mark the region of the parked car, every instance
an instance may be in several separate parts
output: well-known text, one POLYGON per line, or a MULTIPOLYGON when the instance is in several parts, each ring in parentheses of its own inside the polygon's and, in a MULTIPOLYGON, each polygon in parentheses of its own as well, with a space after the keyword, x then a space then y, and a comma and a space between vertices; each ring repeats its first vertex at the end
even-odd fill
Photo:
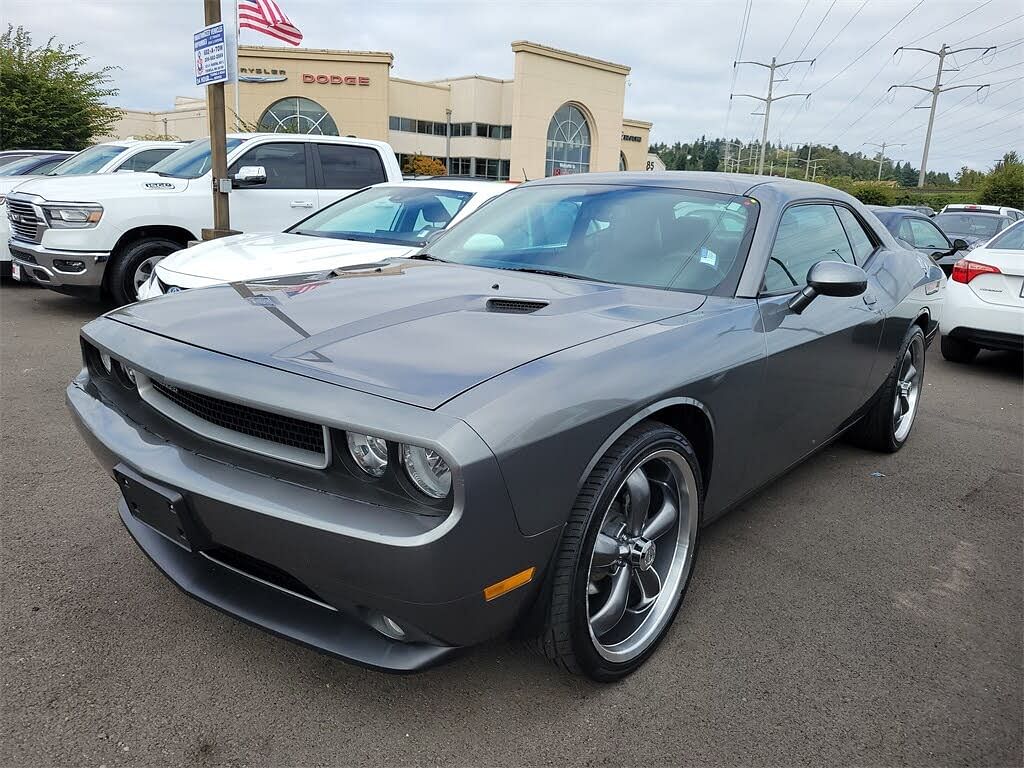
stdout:
POLYGON ((32 156, 42 154, 48 154, 50 150, 8 150, 4 151, 0 151, 0 168, 10 163, 32 156))
POLYGON ((955 264, 948 286, 941 344, 942 355, 948 360, 961 363, 972 362, 980 349, 1024 351, 1024 222, 1017 222, 955 264))
MULTIPOLYGON (((201 139, 142 173, 98 179, 44 179, 28 182, 8 197, 8 209, 20 217, 9 241, 12 252, 31 280, 59 292, 94 298, 106 295, 121 304, 133 301, 161 258, 200 238, 202 229, 213 226, 211 155, 209 139, 201 139)), ((238 231, 281 231, 319 208, 369 184, 402 179, 396 156, 387 143, 335 136, 249 133, 227 136, 228 172, 232 180, 231 226, 238 231)))
POLYGON ((417 671, 516 627, 562 668, 607 681, 627 675, 652 654, 680 609, 703 526, 838 436, 850 432, 866 447, 892 453, 907 444, 923 391, 927 341, 937 330, 926 303, 907 297, 944 277, 925 256, 900 247, 855 198, 825 185, 736 174, 622 173, 565 175, 523 184, 496 198, 409 258, 337 270, 318 281, 301 275, 184 291, 110 312, 81 330, 85 366, 67 390, 68 405, 84 437, 123 495, 119 517, 149 558, 186 593, 250 623, 357 663, 397 671, 417 671))
POLYGON ((964 239, 968 244, 969 250, 980 245, 993 237, 1014 222, 1008 216, 991 213, 965 212, 938 213, 933 220, 948 237, 964 239))
POLYGON ((936 216, 936 211, 929 206, 923 205, 899 205, 893 207, 915 211, 930 217, 936 216))
MULTIPOLYGON (((37 176, 0 176, 0 207, 5 205, 7 195, 14 189, 28 182, 33 178, 87 175, 144 170, 186 145, 182 142, 125 140, 97 144, 67 158, 49 170, 36 170, 37 176)), ((11 233, 9 212, 0 215, 0 268, 5 276, 10 274, 21 280, 22 268, 15 269, 8 243, 11 233)), ((25 231, 33 226, 31 222, 46 222, 45 216, 41 215, 41 209, 30 205, 18 214, 20 227, 21 216, 30 216, 25 231)), ((28 273, 30 280, 33 273, 28 273)))
POLYGON ((68 151, 56 151, 52 152, 41 152, 14 160, 0 165, 0 177, 20 177, 32 175, 44 175, 55 169, 59 165, 75 153, 68 151))
POLYGON ((1024 211, 1012 207, 1002 206, 971 204, 949 204, 942 209, 942 213, 968 212, 993 214, 1007 217, 1012 221, 1024 219, 1024 211))
POLYGON ((962 238, 950 239, 936 224, 931 218, 912 210, 901 207, 868 206, 878 219, 899 242, 912 249, 921 251, 933 258, 947 276, 952 273, 953 266, 963 252, 969 250, 969 243, 962 238))
POLYGON ((247 281, 278 275, 320 271, 410 255, 424 245, 429 237, 462 219, 488 200, 511 188, 502 182, 439 179, 430 181, 408 181, 375 185, 337 201, 281 233, 252 233, 216 239, 170 254, 157 264, 150 279, 139 288, 138 297, 144 299, 179 290, 235 281, 247 281))

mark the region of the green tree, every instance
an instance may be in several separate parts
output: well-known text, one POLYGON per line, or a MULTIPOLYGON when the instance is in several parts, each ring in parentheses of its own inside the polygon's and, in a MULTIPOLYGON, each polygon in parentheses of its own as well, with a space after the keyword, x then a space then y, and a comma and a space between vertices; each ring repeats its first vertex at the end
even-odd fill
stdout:
POLYGON ((718 169, 719 161, 719 154, 713 149, 706 152, 701 161, 701 168, 705 171, 715 171, 718 169))
POLYGON ((1008 153, 986 177, 980 189, 979 202, 988 205, 996 205, 1020 208, 1024 203, 1024 166, 1017 157, 1015 153, 1008 153))
POLYGON ((78 52, 76 44, 68 45, 57 43, 51 37, 44 46, 34 47, 29 33, 22 27, 9 26, 0 38, 0 149, 35 148, 62 150, 81 150, 96 137, 106 134, 122 113, 119 109, 106 105, 104 101, 119 92, 110 86, 112 67, 90 70, 88 57, 78 52))
POLYGON ((985 176, 984 172, 973 170, 966 166, 962 166, 955 176, 956 184, 961 187, 973 189, 981 185, 984 180, 985 176))

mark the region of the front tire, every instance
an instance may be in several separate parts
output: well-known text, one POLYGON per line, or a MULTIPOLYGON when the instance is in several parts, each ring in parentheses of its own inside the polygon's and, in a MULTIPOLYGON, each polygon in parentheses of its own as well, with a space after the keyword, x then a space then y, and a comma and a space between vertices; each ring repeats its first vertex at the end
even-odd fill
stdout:
POLYGON ((915 420, 923 390, 925 367, 925 342, 923 330, 916 324, 910 328, 900 350, 897 361, 878 394, 876 401, 854 430, 855 441, 863 447, 885 453, 893 453, 901 449, 908 439, 915 420))
POLYGON ((108 267, 107 288, 112 299, 120 305, 131 303, 137 300, 139 288, 151 275, 156 264, 169 254, 182 249, 183 245, 175 240, 159 237, 150 237, 138 240, 121 249, 114 257, 108 267))
POLYGON ((659 422, 645 421, 627 431, 598 463, 578 495, 552 567, 550 596, 542 632, 536 639, 536 647, 562 669, 603 682, 615 681, 635 671, 649 657, 666 634, 680 606, 693 570, 703 505, 702 477, 696 454, 687 439, 678 431, 659 422))
POLYGON ((967 364, 972 362, 977 356, 979 349, 976 345, 964 340, 955 338, 948 336, 942 336, 940 343, 941 352, 944 359, 951 362, 967 364))

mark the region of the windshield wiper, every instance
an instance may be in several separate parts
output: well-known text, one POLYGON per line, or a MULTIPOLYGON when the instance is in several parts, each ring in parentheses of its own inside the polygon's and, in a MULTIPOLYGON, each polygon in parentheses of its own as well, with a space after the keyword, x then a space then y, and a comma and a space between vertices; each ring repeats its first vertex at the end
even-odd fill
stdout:
POLYGON ((444 263, 451 263, 446 260, 441 259, 428 253, 417 253, 407 257, 411 259, 432 261, 444 263))
POLYGON ((597 279, 576 274, 543 268, 523 267, 497 267, 498 269, 542 275, 597 282, 605 282, 597 279))

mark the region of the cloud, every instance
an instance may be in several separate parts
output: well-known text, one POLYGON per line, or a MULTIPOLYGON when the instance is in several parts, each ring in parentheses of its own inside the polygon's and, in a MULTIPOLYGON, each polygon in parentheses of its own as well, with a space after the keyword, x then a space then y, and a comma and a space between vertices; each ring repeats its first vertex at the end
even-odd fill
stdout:
MULTIPOLYGON (((859 0, 789 0, 754 0, 742 57, 767 62, 772 56, 818 58, 813 68, 793 67, 775 93, 812 92, 811 100, 791 99, 773 104, 770 138, 785 143, 815 142, 872 152, 863 142, 895 144, 891 157, 920 164, 927 112, 911 108, 927 94, 903 88, 887 96, 888 85, 907 82, 930 87, 935 76, 936 57, 912 51, 893 58, 894 48, 909 44, 934 49, 944 42, 1007 47, 984 59, 968 51, 950 60, 962 70, 944 74, 946 84, 995 83, 983 102, 968 88, 942 94, 931 155, 931 169, 954 171, 962 165, 986 168, 1007 148, 1024 149, 1024 125, 1019 117, 1024 85, 1024 44, 1008 46, 1024 36, 1020 0, 992 0, 985 4, 928 0, 888 34, 882 35, 917 4, 917 0, 890 0, 865 4, 859 0)), ((527 39, 632 66, 624 114, 655 122, 653 139, 668 142, 728 134, 747 140, 760 136, 762 117, 750 115, 760 104, 749 99, 728 99, 745 0, 683 2, 530 0, 425 2, 278 0, 303 33, 308 47, 393 51, 395 75, 415 80, 475 73, 510 78, 513 64, 510 41, 527 39)), ((204 24, 200 0, 4 0, 5 20, 28 27, 38 42, 53 34, 62 41, 78 41, 97 65, 117 65, 118 105, 151 109, 169 107, 175 95, 202 95, 192 83, 190 34, 204 24)), ((744 65, 736 70, 735 92, 765 93, 766 70, 744 65)), ((246 31, 242 41, 274 43, 246 31)), ((226 18, 233 14, 233 4, 225 3, 226 18)))

